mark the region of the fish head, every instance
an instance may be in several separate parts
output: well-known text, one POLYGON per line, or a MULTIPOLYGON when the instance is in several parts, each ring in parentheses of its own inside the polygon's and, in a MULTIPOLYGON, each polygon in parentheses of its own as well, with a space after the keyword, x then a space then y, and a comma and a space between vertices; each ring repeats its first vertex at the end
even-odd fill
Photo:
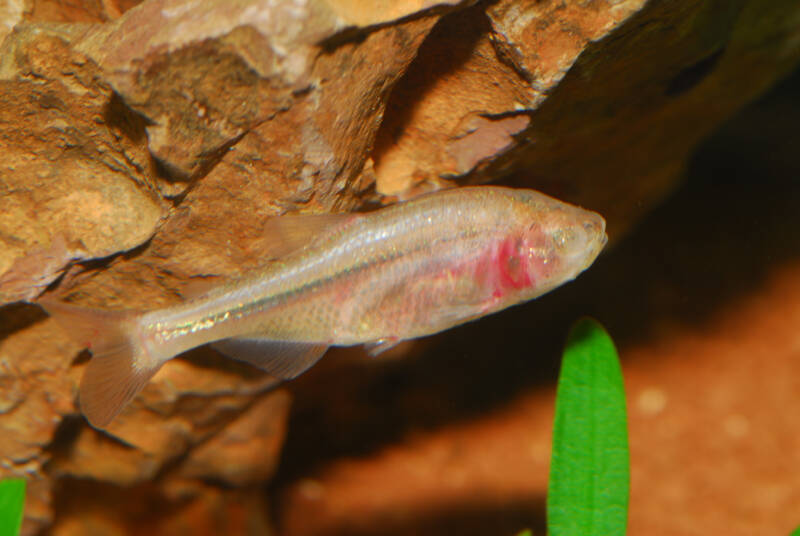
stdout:
POLYGON ((598 213, 586 210, 571 205, 567 205, 544 216, 538 224, 541 229, 533 232, 538 236, 534 241, 540 246, 532 252, 541 259, 558 266, 561 272, 570 273, 573 277, 590 266, 594 261, 607 242, 607 236, 605 232, 606 222, 598 213))
POLYGON ((532 197, 524 203, 524 209, 517 212, 516 230, 510 237, 510 247, 501 248, 501 262, 505 262, 504 273, 509 275, 509 281, 525 284, 515 285, 525 300, 538 296, 574 278, 592 264, 607 242, 605 221, 601 215, 548 197, 531 190, 532 197))

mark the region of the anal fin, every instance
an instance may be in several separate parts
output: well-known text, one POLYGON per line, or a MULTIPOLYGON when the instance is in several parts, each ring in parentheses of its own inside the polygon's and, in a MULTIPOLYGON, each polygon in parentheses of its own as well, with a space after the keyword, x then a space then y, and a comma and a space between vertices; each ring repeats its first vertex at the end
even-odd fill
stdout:
POLYGON ((276 377, 283 379, 291 379, 297 377, 316 363, 324 355, 329 345, 279 341, 255 337, 236 337, 213 342, 211 346, 227 356, 237 360, 242 361, 257 367, 276 377))

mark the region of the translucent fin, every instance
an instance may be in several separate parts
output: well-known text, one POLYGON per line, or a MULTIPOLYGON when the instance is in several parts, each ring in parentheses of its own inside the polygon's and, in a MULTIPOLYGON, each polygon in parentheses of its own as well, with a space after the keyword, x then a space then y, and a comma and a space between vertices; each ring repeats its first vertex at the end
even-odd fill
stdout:
POLYGON ((253 365, 281 379, 293 379, 304 372, 318 361, 328 349, 327 345, 301 343, 255 338, 236 337, 222 340, 212 343, 211 346, 227 356, 253 365))
POLYGON ((136 396, 159 369, 164 362, 158 361, 149 366, 141 366, 142 361, 152 362, 154 360, 142 360, 129 340, 124 345, 103 353, 96 352, 88 364, 81 382, 79 396, 80 408, 92 426, 99 428, 107 426, 120 411, 136 396))
POLYGON ((461 304, 442 307, 436 310, 434 314, 442 322, 454 326, 469 322, 486 315, 482 305, 470 304, 461 304))
POLYGON ((93 427, 104 428, 144 386, 160 367, 162 362, 149 357, 131 332, 132 322, 137 313, 133 312, 109 311, 81 307, 41 298, 38 303, 60 324, 75 341, 87 347, 93 355, 85 370, 80 387, 79 396, 80 408, 93 427))
POLYGON ((308 245, 316 238, 329 232, 347 221, 360 217, 356 214, 345 213, 341 214, 287 215, 269 219, 265 222, 263 231, 264 235, 258 247, 268 256, 274 258, 279 258, 308 245))
POLYGON ((374 342, 365 344, 364 347, 367 352, 370 356, 375 357, 399 344, 401 340, 397 338, 392 338, 390 339, 381 339, 374 342))
POLYGON ((221 286, 225 283, 226 278, 218 276, 211 276, 207 277, 195 277, 190 279, 183 287, 180 291, 180 295, 186 299, 198 298, 207 294, 212 290, 221 286))

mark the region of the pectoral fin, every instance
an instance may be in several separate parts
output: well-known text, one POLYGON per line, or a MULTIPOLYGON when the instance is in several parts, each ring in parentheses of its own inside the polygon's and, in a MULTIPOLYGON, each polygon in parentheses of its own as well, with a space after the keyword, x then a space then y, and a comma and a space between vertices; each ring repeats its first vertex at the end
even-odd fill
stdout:
POLYGON ((273 340, 254 337, 238 337, 222 340, 212 343, 212 347, 231 358, 245 362, 257 367, 280 379, 291 379, 301 374, 316 363, 328 349, 328 345, 320 344, 312 344, 273 340))
POLYGON ((399 344, 401 340, 397 338, 388 338, 386 339, 381 339, 370 343, 366 343, 364 347, 366 351, 371 357, 375 357, 399 344))

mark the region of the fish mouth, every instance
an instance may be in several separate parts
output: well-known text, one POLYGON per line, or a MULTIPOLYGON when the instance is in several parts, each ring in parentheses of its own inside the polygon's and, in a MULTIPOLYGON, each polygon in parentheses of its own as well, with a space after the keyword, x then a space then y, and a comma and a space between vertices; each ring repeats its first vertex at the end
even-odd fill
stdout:
POLYGON ((583 222, 583 228, 589 237, 599 237, 601 241, 604 245, 607 240, 607 236, 605 232, 606 226, 605 219, 599 214, 595 212, 587 212, 586 216, 583 222))
POLYGON ((600 239, 596 242, 591 254, 587 258, 587 263, 586 268, 593 263, 608 243, 608 236, 604 231, 600 239))
POLYGON ((590 267, 608 242, 608 237, 605 231, 606 227, 606 223, 604 219, 600 214, 586 211, 582 223, 578 225, 583 234, 582 239, 577 242, 581 244, 570 257, 570 262, 576 267, 575 276, 590 267))
POLYGON ((594 237, 590 241, 591 246, 588 249, 584 264, 583 270, 589 267, 597 258, 608 242, 608 236, 605 230, 606 226, 606 222, 599 214, 593 213, 594 218, 589 222, 584 223, 584 227, 589 235, 594 237))

